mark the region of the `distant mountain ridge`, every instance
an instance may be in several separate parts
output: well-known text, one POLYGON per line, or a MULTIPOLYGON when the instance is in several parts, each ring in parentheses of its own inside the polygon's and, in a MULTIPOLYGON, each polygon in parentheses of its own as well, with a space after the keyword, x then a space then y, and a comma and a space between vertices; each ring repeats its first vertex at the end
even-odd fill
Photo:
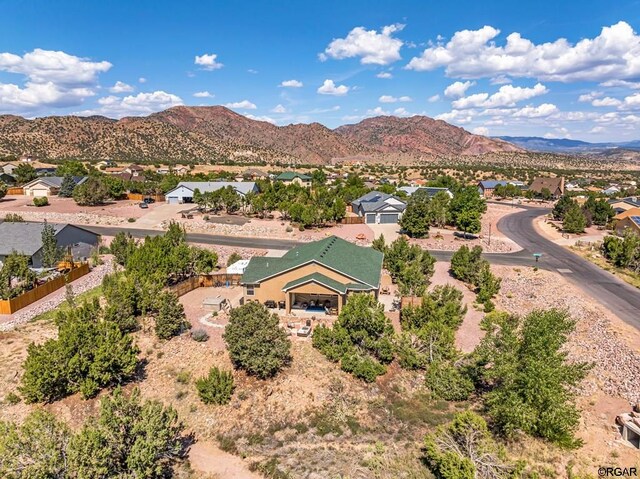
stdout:
POLYGON ((592 143, 580 140, 553 138, 529 137, 499 136, 494 138, 500 139, 521 147, 521 148, 532 151, 562 153, 602 153, 608 150, 622 149, 631 150, 640 150, 640 140, 636 140, 627 142, 614 142, 592 143))
POLYGON ((419 158, 428 155, 472 155, 502 152, 518 152, 520 148, 502 140, 476 135, 442 121, 423 116, 401 118, 390 116, 369 118, 353 125, 345 125, 333 130, 318 123, 277 126, 267 122, 251 119, 221 106, 201 107, 178 106, 144 117, 127 117, 117 120, 104 117, 52 116, 30 120, 14 115, 0 115, 0 156, 30 154, 45 160, 76 158, 91 160, 110 158, 114 160, 169 163, 184 162, 192 163, 228 160, 256 160, 322 164, 328 163, 334 158, 379 156, 391 153, 407 157, 419 158))

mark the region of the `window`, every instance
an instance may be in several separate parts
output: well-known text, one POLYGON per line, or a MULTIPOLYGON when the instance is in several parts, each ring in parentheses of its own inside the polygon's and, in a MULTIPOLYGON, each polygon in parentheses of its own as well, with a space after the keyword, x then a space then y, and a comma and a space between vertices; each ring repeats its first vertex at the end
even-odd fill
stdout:
POLYGON ((246 295, 249 296, 254 296, 255 292, 254 289, 254 285, 247 285, 246 288, 246 295))

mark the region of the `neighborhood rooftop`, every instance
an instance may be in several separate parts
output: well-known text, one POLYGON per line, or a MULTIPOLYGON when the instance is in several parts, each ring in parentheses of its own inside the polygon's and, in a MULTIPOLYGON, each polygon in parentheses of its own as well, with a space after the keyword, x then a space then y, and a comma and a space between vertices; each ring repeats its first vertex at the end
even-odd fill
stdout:
MULTIPOLYGON (((0 256, 7 256, 15 251, 15 252, 29 256, 35 254, 42 246, 42 233, 45 223, 29 222, 2 222, 0 225, 0 256)), ((56 234, 69 225, 65 224, 49 223, 54 229, 56 234)))
MULTIPOLYGON (((256 186, 255 182, 227 182, 223 181, 213 182, 197 182, 180 182, 173 191, 178 188, 183 187, 193 191, 197 189, 202 193, 215 191, 230 186, 234 188, 239 193, 244 195, 255 190, 256 186)), ((170 192, 166 194, 172 193, 170 192)))
POLYGON ((267 278, 311 262, 318 263, 354 279, 353 289, 359 289, 365 286, 377 288, 380 283, 380 279, 383 255, 374 249, 361 247, 335 236, 331 236, 322 240, 302 245, 292 249, 280 258, 264 257, 253 257, 246 268, 242 281, 246 284, 258 283, 267 278))

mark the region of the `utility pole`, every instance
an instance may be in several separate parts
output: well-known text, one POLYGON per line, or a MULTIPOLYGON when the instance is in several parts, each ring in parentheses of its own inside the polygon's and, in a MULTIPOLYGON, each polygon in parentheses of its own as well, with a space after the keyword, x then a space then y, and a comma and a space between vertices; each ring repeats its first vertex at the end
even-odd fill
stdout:
POLYGON ((489 227, 489 233, 488 242, 488 246, 490 246, 491 242, 491 226, 492 226, 490 222, 489 227))

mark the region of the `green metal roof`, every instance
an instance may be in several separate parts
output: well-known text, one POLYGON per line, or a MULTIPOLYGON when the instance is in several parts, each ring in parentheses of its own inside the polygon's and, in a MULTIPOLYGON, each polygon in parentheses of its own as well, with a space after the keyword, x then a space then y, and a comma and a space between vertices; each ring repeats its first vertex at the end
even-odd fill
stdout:
POLYGON ((302 245, 292 249, 280 258, 260 257, 252 257, 244 273, 242 282, 248 284, 254 284, 281 273, 311 262, 317 263, 353 279, 354 287, 348 289, 357 289, 359 284, 375 287, 379 287, 382 266, 383 254, 371 248, 358 246, 335 236, 331 236, 324 239, 302 245))
POLYGON ((311 180, 311 177, 305 174, 289 171, 280 174, 276 179, 279 180, 286 181, 290 181, 297 177, 298 177, 302 180, 307 181, 311 180))
POLYGON ((320 273, 313 273, 300 278, 289 282, 283 287, 283 291, 286 291, 300 285, 304 284, 308 282, 316 282, 342 294, 346 293, 347 289, 345 285, 324 275, 320 273))

